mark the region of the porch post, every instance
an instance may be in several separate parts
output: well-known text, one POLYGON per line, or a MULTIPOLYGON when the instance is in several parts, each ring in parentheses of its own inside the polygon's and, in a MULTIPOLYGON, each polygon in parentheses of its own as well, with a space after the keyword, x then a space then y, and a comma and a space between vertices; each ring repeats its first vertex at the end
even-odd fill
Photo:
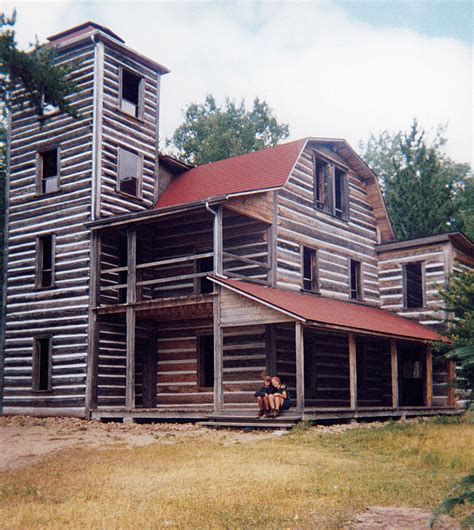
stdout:
POLYGON ((127 281, 127 297, 126 320, 126 387, 125 404, 126 408, 131 409, 135 408, 135 348, 136 326, 136 317, 134 305, 136 301, 136 254, 137 234, 135 228, 129 227, 127 230, 127 266, 128 270, 127 281))
POLYGON ((300 321, 295 321, 295 339, 296 361, 296 395, 297 402, 296 409, 298 413, 304 413, 304 346, 303 327, 300 321))
POLYGON ((392 397, 392 407, 398 410, 399 406, 399 394, 398 371, 398 360, 397 343, 395 339, 390 340, 391 364, 391 375, 392 397))
POLYGON ((456 390, 455 386, 456 374, 456 368, 455 361, 451 360, 447 360, 447 371, 448 393, 448 399, 447 403, 448 407, 456 407, 456 390))
POLYGON ((357 376, 356 353, 356 342, 354 333, 350 332, 349 335, 349 365, 350 387, 350 406, 351 410, 356 410, 357 406, 357 376))
MULTIPOLYGON (((218 412, 222 410, 224 404, 223 393, 223 333, 221 325, 221 288, 215 285, 216 295, 213 300, 213 321, 214 343, 214 411, 218 412)), ((214 218, 213 247, 214 257, 214 273, 218 275, 223 275, 223 211, 222 206, 217 206, 214 218)))
POLYGON ((425 391, 425 407, 432 407, 433 388, 432 385, 432 350, 430 346, 427 346, 425 356, 425 372, 426 376, 425 391))

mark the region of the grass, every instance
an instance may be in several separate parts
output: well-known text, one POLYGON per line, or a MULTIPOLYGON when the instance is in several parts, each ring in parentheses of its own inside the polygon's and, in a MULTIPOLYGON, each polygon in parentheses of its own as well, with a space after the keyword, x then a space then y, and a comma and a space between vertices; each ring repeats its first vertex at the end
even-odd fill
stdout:
POLYGON ((154 444, 146 447, 97 450, 82 448, 58 453, 35 465, 4 473, 0 485, 0 523, 7 528, 116 528, 171 527, 212 528, 267 528, 310 527, 339 528, 355 514, 370 506, 408 506, 434 508, 453 482, 468 472, 474 464, 472 445, 473 426, 466 421, 441 422, 433 421, 389 424, 381 428, 349 430, 338 434, 320 433, 313 429, 301 428, 284 437, 261 440, 257 442, 226 445, 217 440, 209 441, 205 436, 176 439, 176 445, 154 444))

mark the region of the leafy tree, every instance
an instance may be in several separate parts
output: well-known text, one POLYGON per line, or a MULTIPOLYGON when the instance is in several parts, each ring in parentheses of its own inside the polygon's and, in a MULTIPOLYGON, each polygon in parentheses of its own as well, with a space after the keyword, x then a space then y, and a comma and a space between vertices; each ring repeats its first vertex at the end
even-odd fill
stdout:
POLYGON ((176 130, 167 145, 175 148, 177 155, 185 161, 192 164, 203 164, 265 148, 276 144, 281 140, 287 138, 289 134, 288 124, 280 124, 267 103, 256 98, 253 103, 253 109, 247 112, 244 99, 238 105, 227 98, 224 106, 219 107, 213 96, 208 94, 203 104, 192 103, 184 110, 184 121, 176 130))
POLYGON ((379 177, 388 211, 392 221, 396 238, 403 239, 431 235, 448 231, 461 230, 474 237, 472 214, 474 203, 473 180, 469 165, 456 163, 446 155, 444 150, 447 142, 444 127, 439 127, 433 140, 428 143, 425 132, 414 119, 410 129, 407 133, 400 131, 395 133, 383 132, 378 136, 372 134, 367 142, 360 145, 365 160, 379 177))

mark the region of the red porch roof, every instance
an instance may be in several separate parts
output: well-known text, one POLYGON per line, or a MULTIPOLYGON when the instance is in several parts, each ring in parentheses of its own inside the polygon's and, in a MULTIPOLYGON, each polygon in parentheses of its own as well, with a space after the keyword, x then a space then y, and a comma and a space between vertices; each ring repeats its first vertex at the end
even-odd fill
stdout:
POLYGON ((401 338, 431 341, 439 341, 448 342, 447 338, 440 335, 433 330, 413 321, 389 311, 348 302, 331 299, 312 294, 261 286, 238 280, 232 280, 219 277, 210 277, 213 281, 256 301, 301 320, 347 328, 357 331, 364 331, 396 336, 401 338))
POLYGON ((158 201, 155 207, 157 209, 187 204, 204 200, 233 194, 280 187, 284 186, 307 140, 301 139, 296 141, 290 142, 247 154, 233 157, 212 163, 201 165, 184 172, 173 180, 158 201))

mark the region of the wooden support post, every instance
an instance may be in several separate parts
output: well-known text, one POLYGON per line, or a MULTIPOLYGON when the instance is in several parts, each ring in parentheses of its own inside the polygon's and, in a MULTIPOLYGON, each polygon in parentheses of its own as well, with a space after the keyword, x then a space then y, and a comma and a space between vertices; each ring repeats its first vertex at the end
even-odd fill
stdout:
POLYGON ((395 410, 399 408, 399 394, 398 371, 398 360, 397 343, 395 339, 390 340, 391 364, 391 376, 392 398, 392 406, 395 410))
POLYGON ((136 332, 136 317, 134 305, 136 301, 136 254, 137 234, 134 227, 129 227, 127 231, 127 264, 128 268, 127 285, 126 331, 126 396, 125 403, 127 409, 135 409, 135 354, 136 332))
POLYGON ((425 354, 425 377, 426 375, 425 384, 425 407, 432 407, 433 390, 432 363, 432 351, 430 346, 427 346, 425 354))
POLYGON ((214 273, 218 275, 223 275, 223 208, 219 204, 215 213, 214 220, 214 229, 213 233, 214 237, 214 273))
POLYGON ((296 401, 297 399, 296 409, 298 413, 304 413, 304 401, 305 397, 304 378, 304 329, 300 321, 295 321, 295 342, 296 364, 296 401))
POLYGON ((349 332, 349 366, 350 388, 350 406, 351 410, 357 410, 357 376, 356 345, 356 341, 354 333, 349 332))
POLYGON ((222 410, 224 405, 223 386, 223 332, 221 324, 221 318, 220 297, 221 287, 217 286, 216 285, 217 293, 213 300, 214 341, 214 411, 217 412, 222 410))
POLYGON ((99 294, 100 296, 100 234, 94 230, 91 234, 90 280, 89 324, 88 335, 87 385, 86 398, 86 414, 89 415, 90 411, 97 409, 97 388, 98 366, 99 344, 99 328, 98 317, 95 308, 100 305, 99 294))
POLYGON ((265 327, 266 349, 266 370, 267 374, 272 375, 277 375, 277 365, 276 342, 276 329, 274 324, 267 324, 265 327))
POLYGON ((448 407, 456 407, 456 389, 455 385, 456 379, 456 368, 455 361, 451 360, 447 360, 447 371, 448 393, 448 399, 447 403, 448 407))

